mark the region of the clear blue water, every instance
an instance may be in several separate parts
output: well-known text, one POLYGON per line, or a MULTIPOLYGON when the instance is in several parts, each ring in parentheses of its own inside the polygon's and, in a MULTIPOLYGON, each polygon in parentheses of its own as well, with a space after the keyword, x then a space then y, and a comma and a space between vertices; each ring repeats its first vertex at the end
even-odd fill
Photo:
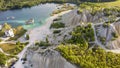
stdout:
POLYGON ((26 8, 14 10, 9 10, 1 12, 0 13, 0 24, 7 23, 13 26, 13 27, 22 26, 26 29, 29 29, 34 28, 40 26, 45 23, 45 20, 50 17, 50 13, 51 14, 53 10, 57 9, 57 4, 52 3, 49 3, 45 4, 41 4, 37 6, 34 6, 30 8, 26 8), (30 19, 33 18, 35 19, 35 24, 26 25, 25 22, 30 19), (12 16, 16 18, 14 19, 9 19, 11 18, 7 19, 7 17, 12 17, 12 16))

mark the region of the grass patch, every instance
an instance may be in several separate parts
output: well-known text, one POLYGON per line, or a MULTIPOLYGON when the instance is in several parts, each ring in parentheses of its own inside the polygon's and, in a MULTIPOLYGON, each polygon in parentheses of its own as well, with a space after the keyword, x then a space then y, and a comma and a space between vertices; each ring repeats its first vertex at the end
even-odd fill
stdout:
POLYGON ((44 47, 49 46, 52 45, 48 43, 50 42, 39 41, 41 42, 36 42, 35 45, 37 45, 41 47, 42 46, 46 46, 44 47))
POLYGON ((2 48, 4 52, 8 53, 12 53, 13 52, 9 52, 17 47, 16 46, 15 44, 9 44, 5 43, 7 44, 0 44, 0 48, 2 48))
POLYGON ((8 58, 6 55, 0 52, 0 64, 1 66, 5 65, 8 58))
POLYGON ((94 32, 94 31, 91 24, 86 25, 88 26, 78 26, 75 28, 74 29, 71 33, 72 37, 72 38, 67 41, 70 43, 77 43, 75 44, 82 43, 95 41, 94 32))
POLYGON ((84 9, 89 10, 92 16, 93 15, 94 15, 98 12, 102 12, 100 11, 104 12, 105 17, 106 16, 110 16, 114 14, 112 14, 114 10, 114 12, 120 12, 120 0, 115 0, 117 1, 109 2, 85 2, 81 3, 79 9, 78 7, 80 13, 82 10, 82 13, 84 9), (108 7, 108 5, 109 5, 109 6, 108 7))
POLYGON ((56 22, 58 23, 52 23, 50 27, 51 28, 64 28, 65 26, 65 24, 60 22, 56 22))
POLYGON ((60 30, 54 30, 53 33, 56 34, 60 33, 62 31, 60 30))
POLYGON ((2 48, 4 52, 10 54, 15 55, 22 51, 26 44, 27 45, 29 43, 22 43, 16 44, 6 43, 4 44, 0 44, 0 48, 2 48))

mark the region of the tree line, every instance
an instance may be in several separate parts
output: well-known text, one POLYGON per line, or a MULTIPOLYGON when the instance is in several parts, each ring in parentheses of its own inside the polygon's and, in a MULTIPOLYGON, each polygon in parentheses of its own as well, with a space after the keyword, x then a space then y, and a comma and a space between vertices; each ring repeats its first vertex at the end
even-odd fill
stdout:
POLYGON ((49 2, 58 3, 71 3, 80 4, 82 2, 103 2, 114 1, 116 0, 0 0, 0 10, 14 9, 19 9, 25 7, 29 7, 42 3, 51 3, 49 2))

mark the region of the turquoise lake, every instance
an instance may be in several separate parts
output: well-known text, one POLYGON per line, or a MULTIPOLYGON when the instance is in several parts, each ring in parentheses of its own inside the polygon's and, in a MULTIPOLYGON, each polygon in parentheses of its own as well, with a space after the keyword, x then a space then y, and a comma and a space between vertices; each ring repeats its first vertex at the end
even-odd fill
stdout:
POLYGON ((13 10, 1 11, 0 14, 0 24, 8 23, 9 24, 13 26, 13 27, 22 26, 26 29, 30 29, 40 26, 44 24, 46 19, 50 17, 50 13, 51 14, 53 10, 57 9, 57 5, 59 4, 49 3, 45 3, 47 4, 39 4, 41 5, 34 6, 30 8, 25 8, 13 10), (26 25, 26 23, 25 22, 30 19, 33 18, 34 18, 35 22, 34 24, 26 25), (14 17, 14 19, 11 19, 10 17, 14 17), (9 20, 8 18, 9 17, 9 20))

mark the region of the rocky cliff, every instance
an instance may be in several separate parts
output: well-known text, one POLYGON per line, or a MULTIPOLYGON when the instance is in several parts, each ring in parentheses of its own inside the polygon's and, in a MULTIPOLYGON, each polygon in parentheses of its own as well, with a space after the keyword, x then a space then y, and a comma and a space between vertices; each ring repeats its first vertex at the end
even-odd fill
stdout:
POLYGON ((76 68, 76 67, 65 60, 57 51, 50 49, 44 49, 46 50, 42 49, 38 49, 37 51, 34 51, 30 49, 27 51, 27 58, 26 56, 27 60, 27 61, 25 65, 26 68, 76 68))
POLYGON ((63 14, 62 21, 62 22, 66 24, 66 26, 71 27, 71 26, 80 25, 86 25, 88 23, 93 23, 93 27, 94 26, 96 31, 97 37, 98 42, 103 46, 108 49, 116 49, 120 48, 120 42, 119 44, 120 40, 119 36, 120 34, 120 21, 118 19, 120 18, 116 16, 119 14, 119 13, 115 11, 116 12, 110 11, 108 12, 110 12, 108 17, 107 14, 108 16, 108 13, 104 11, 106 10, 103 10, 99 12, 97 12, 93 15, 90 11, 86 10, 82 11, 84 12, 78 13, 78 9, 77 11, 76 9, 72 11, 64 15, 63 14), (112 34, 114 33, 118 35, 117 39, 116 37, 115 39, 112 34), (108 27, 103 27, 105 23, 106 25, 107 23, 108 27), (102 38, 106 41, 101 41, 101 39, 102 38), (111 12, 111 16, 110 14, 111 12))

